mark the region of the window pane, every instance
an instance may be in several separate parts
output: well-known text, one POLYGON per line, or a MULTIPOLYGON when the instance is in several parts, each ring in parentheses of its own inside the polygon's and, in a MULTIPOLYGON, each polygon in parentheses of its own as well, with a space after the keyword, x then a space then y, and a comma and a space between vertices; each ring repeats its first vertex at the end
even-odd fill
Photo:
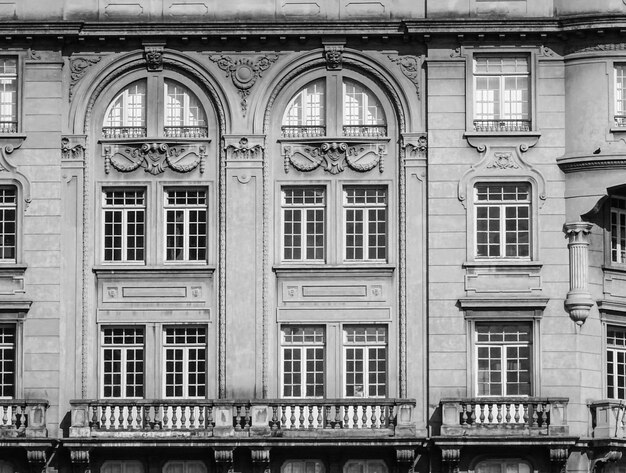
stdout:
POLYGON ((145 203, 143 190, 104 190, 103 195, 103 209, 104 233, 103 237, 104 245, 104 261, 139 262, 144 261, 145 237, 145 203))
POLYGON ((282 189, 283 211, 283 260, 324 260, 325 256, 325 187, 287 187, 282 189))
POLYGON ((322 326, 283 326, 282 333, 283 379, 283 397, 323 397, 325 380, 325 332, 322 326))
POLYGON ((345 186, 344 191, 345 244, 345 257, 347 261, 364 260, 373 260, 377 261, 386 260, 387 256, 387 200, 386 187, 345 186))
POLYGON ((283 136, 292 137, 321 136, 325 136, 325 81, 322 79, 311 83, 302 89, 292 98, 287 106, 283 117, 282 124, 283 136))
POLYGON ((166 78, 164 86, 165 115, 164 120, 165 129, 164 132, 165 136, 174 137, 202 137, 207 136, 206 122, 205 113, 201 104, 197 97, 188 88, 177 82, 167 79, 166 78))
POLYGON ((116 96, 108 106, 103 125, 103 133, 106 138, 129 138, 146 136, 146 83, 144 79, 131 84, 116 96))
POLYGON ((201 189, 170 189, 165 192, 165 224, 166 260, 171 261, 206 261, 207 253, 207 213, 208 209, 206 191, 201 189))
POLYGON ((380 102, 370 90, 359 84, 350 80, 344 80, 343 87, 343 122, 344 126, 360 125, 385 125, 385 116, 380 102))

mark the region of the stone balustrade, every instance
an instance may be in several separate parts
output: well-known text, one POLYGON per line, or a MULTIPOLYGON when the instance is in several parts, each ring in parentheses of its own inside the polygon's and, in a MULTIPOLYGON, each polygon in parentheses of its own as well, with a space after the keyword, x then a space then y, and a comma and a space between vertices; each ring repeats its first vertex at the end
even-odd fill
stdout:
POLYGON ((471 435, 568 435, 568 430, 566 413, 568 398, 544 398, 522 397, 517 398, 501 397, 489 397, 487 398, 455 399, 445 399, 441 401, 442 419, 441 435, 446 436, 471 435))
POLYGON ((626 411, 626 404, 624 401, 612 400, 603 400, 590 403, 589 407, 591 415, 591 425, 592 431, 591 433, 594 438, 615 439, 622 439, 626 438, 626 421, 625 417, 626 411))
POLYGON ((188 435, 196 437, 225 436, 315 436, 325 432, 331 435, 380 436, 409 436, 415 434, 415 422, 413 418, 415 400, 377 399, 346 399, 242 400, 72 400, 70 437, 123 437, 142 432, 146 435, 161 437, 188 435))
POLYGON ((47 437, 46 418, 46 413, 48 406, 48 401, 44 400, 2 399, 0 402, 0 437, 47 437))

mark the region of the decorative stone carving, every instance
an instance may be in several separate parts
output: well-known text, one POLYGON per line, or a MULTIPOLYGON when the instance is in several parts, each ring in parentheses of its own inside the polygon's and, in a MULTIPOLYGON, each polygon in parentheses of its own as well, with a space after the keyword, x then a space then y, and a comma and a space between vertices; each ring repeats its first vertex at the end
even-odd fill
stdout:
POLYGON ((539 55, 543 57, 552 58, 556 57, 556 55, 554 51, 550 48, 544 45, 540 45, 539 55))
POLYGON ((448 447, 442 447, 442 457, 443 471, 447 473, 454 473, 458 466, 460 459, 460 448, 448 447))
POLYGON ((589 245, 588 236, 591 230, 592 224, 584 222, 577 222, 564 225, 564 231, 569 241, 568 245, 569 253, 569 263, 570 269, 569 274, 570 284, 570 288, 565 301, 565 307, 569 311, 571 319, 579 326, 583 324, 588 316, 591 308, 594 303, 588 288, 588 247, 589 245))
POLYGON ((146 61, 146 66, 148 71, 152 72, 159 71, 163 71, 163 55, 164 49, 163 45, 144 45, 144 57, 146 61))
POLYGON ((329 44, 324 46, 324 55, 326 62, 327 70, 342 70, 343 54, 343 44, 329 44))
POLYGON ((327 142, 320 145, 303 145, 297 144, 283 145, 282 149, 285 173, 289 173, 290 165, 301 172, 309 172, 322 166, 325 171, 335 174, 342 172, 346 166, 358 172, 367 172, 378 166, 381 173, 384 169, 384 155, 387 154, 386 145, 382 144, 350 144, 342 142, 327 142))
POLYGON ((389 59, 393 62, 397 64, 400 68, 402 72, 415 86, 417 93, 418 99, 420 95, 420 86, 421 66, 421 62, 418 57, 414 56, 398 56, 396 57, 389 55, 389 59))
POLYGON ((215 460, 217 468, 220 473, 233 473, 233 448, 214 448, 215 460))
POLYGON ((28 59, 31 60, 35 60, 37 61, 42 60, 42 56, 41 53, 31 48, 29 48, 28 51, 28 59))
POLYGON ((143 167, 145 171, 153 175, 161 174, 168 168, 180 173, 189 172, 199 167, 200 174, 204 172, 206 156, 206 147, 202 145, 188 144, 145 143, 140 145, 112 145, 104 147, 104 161, 105 173, 109 174, 113 168, 120 172, 131 172, 143 167))
POLYGON ((236 59, 223 55, 213 55, 209 56, 210 60, 216 63, 219 68, 226 72, 226 77, 230 77, 238 92, 241 98, 240 102, 242 113, 245 116, 247 112, 248 102, 248 98, 250 94, 250 90, 261 76, 263 72, 270 68, 273 63, 277 60, 279 56, 275 54, 267 54, 254 60, 244 57, 236 59))
POLYGON ((619 461, 622 459, 622 452, 617 450, 610 450, 600 453, 594 453, 593 458, 591 461, 589 469, 590 473, 601 473, 604 469, 607 463, 611 463, 619 461))
POLYGON ((488 169, 492 168, 503 169, 519 169, 519 165, 515 164, 512 153, 499 153, 495 152, 493 156, 492 161, 485 167, 488 169))
POLYGON ((227 155, 227 159, 240 160, 247 160, 262 159, 263 155, 263 148, 261 144, 251 144, 249 139, 246 137, 242 137, 237 144, 227 144, 225 148, 227 155))
POLYGON ((0 172, 6 172, 12 175, 12 177, 21 183, 25 208, 26 210, 31 202, 30 191, 30 180, 18 170, 18 167, 9 162, 8 157, 10 155, 20 148, 25 140, 25 136, 16 136, 9 138, 4 138, 0 140, 0 172))
POLYGON ((587 52, 595 52, 599 51, 603 52, 620 51, 626 50, 626 43, 614 43, 590 45, 584 44, 578 44, 570 45, 566 50, 566 54, 582 53, 587 52))
POLYGON ((405 134, 403 137, 403 142, 407 159, 408 158, 415 158, 422 159, 426 158, 426 155, 428 147, 428 140, 426 134, 405 134))
POLYGON ((74 89, 77 84, 82 78, 86 73, 90 67, 100 62, 102 58, 99 56, 93 56, 89 57, 78 57, 70 59, 70 75, 69 96, 70 102, 73 97, 74 89))
POLYGON ((61 140, 61 154, 62 160, 67 160, 71 159, 80 160, 84 160, 85 152, 85 136, 63 136, 61 140))

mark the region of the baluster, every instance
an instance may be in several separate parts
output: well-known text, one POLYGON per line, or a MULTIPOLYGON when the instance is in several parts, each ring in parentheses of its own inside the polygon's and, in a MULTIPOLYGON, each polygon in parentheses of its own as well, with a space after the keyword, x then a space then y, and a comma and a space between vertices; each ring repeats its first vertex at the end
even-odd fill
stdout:
POLYGON ((281 426, 284 430, 285 429, 287 428, 286 421, 287 423, 286 412, 286 405, 282 405, 281 408, 282 415, 281 416, 281 426))
POLYGON ((349 413, 349 405, 345 405, 343 406, 344 412, 344 416, 343 420, 344 424, 344 428, 348 429, 350 428, 349 421, 350 420, 349 413))
POLYGON ((147 430, 152 429, 153 424, 151 423, 151 419, 150 414, 151 406, 149 405, 144 405, 141 407, 142 421, 142 430, 147 430))
POLYGON ((467 404, 463 403, 461 405, 461 410, 460 421, 461 425, 467 425, 469 420, 468 417, 467 404))
POLYGON ((516 424, 519 423, 520 417, 520 412, 519 414, 520 409, 520 405, 519 403, 515 403, 514 406, 514 421, 516 424))
POLYGON ((277 413, 278 409, 277 406, 272 406, 272 419, 271 430, 274 432, 278 430, 278 417, 277 413))
POLYGON ((206 427, 205 422, 205 415, 206 406, 199 406, 199 410, 198 427, 200 429, 202 429, 206 427))
POLYGON ((251 423, 250 408, 247 404, 244 408, 245 409, 244 422, 244 431, 249 431, 251 423))
POLYGON ((471 424, 475 424, 476 422, 476 404, 472 402, 470 405, 470 410, 471 408, 470 415, 470 422, 471 424))
POLYGON ((523 423, 527 425, 529 420, 529 418, 528 405, 524 403, 522 406, 523 413, 522 414, 523 419, 523 423))
POLYGON ((91 426, 94 427, 99 427, 98 425, 97 406, 93 405, 91 407, 90 405, 92 415, 91 422, 91 426))
POLYGON ((308 427, 309 429, 313 429, 314 427, 314 418, 313 414, 314 406, 310 405, 308 408, 309 413, 308 418, 308 427))
POLYGON ((537 410, 538 404, 536 405, 529 404, 530 407, 531 405, 533 410, 532 421, 532 427, 537 427, 538 425, 538 414, 537 410))
POLYGON ((548 408, 546 403, 542 403, 541 406, 542 406, 541 413, 541 424, 542 426, 546 426, 548 420, 547 418, 547 414, 548 408))
POLYGON ((181 411, 181 416, 180 420, 181 424, 181 429, 186 429, 187 427, 187 419, 186 412, 187 406, 184 404, 183 403, 180 407, 181 411))
POLYGON ((339 405, 335 405, 335 421, 334 428, 337 429, 341 428, 342 427, 341 424, 340 407, 339 405))
MULTIPOLYGON (((133 427, 133 422, 134 418, 133 413, 133 406, 131 405, 130 404, 127 408, 127 418, 126 420, 128 429, 132 429, 133 427)), ((137 412, 134 413, 137 414, 137 412)))
POLYGON ((299 429, 304 429, 305 414, 304 411, 306 407, 305 405, 300 405, 299 408, 299 419, 298 417, 299 425, 299 429))
POLYGON ((485 412, 484 408, 488 406, 487 404, 482 403, 478 403, 480 416, 479 414, 480 425, 485 423, 485 412))
POLYGON ((373 405, 371 407, 371 428, 376 430, 377 426, 376 407, 377 406, 373 405))
POLYGON ((486 404, 487 412, 487 420, 489 424, 493 423, 493 419, 494 419, 493 415, 494 405, 489 403, 490 404, 486 404))
POLYGON ((100 424, 100 428, 103 429, 107 428, 107 419, 106 415, 107 407, 106 405, 100 405, 99 407, 101 410, 100 424))
POLYGON ((237 405, 236 408, 235 428, 235 431, 240 431, 242 430, 241 425, 241 406, 237 405))
POLYGON ((213 407, 211 404, 209 407, 208 405, 208 412, 206 422, 206 428, 210 430, 212 430, 214 426, 212 413, 213 407))
POLYGON ((332 428, 331 422, 332 424, 331 415, 331 406, 327 405, 326 407, 325 405, 325 423, 324 427, 327 428, 332 428))
POLYGON ((359 428, 359 423, 358 408, 358 404, 355 403, 352 407, 353 411, 353 428, 359 428))
POLYGON ((364 403, 361 407, 362 411, 361 424, 362 429, 367 427, 367 419, 368 421, 367 414, 367 407, 364 403))
POLYGON ((317 428, 322 428, 324 427, 323 420, 323 410, 324 410, 323 406, 319 405, 318 407, 317 405, 317 428))
POLYGON ((163 411, 162 420, 162 427, 165 428, 169 428, 169 419, 168 415, 169 407, 166 403, 162 407, 162 413, 163 411))
POLYGON ((189 416, 189 428, 197 428, 196 424, 195 413, 195 407, 194 405, 190 405, 189 408, 190 415, 189 416))
POLYGON ((158 404, 154 406, 154 429, 159 430, 163 428, 162 416, 162 412, 161 408, 158 404))
POLYGON ((290 429, 293 429, 297 427, 296 422, 296 418, 295 413, 296 407, 297 406, 294 405, 290 406, 290 429))
POLYGON ((119 424, 121 424, 122 420, 121 421, 122 415, 121 410, 119 406, 111 406, 111 427, 116 430, 119 429, 119 424))
POLYGON ((27 409, 27 405, 23 404, 20 408, 19 417, 18 419, 19 425, 20 430, 24 430, 26 428, 27 416, 27 412, 26 414, 27 409))
POLYGON ((497 405, 496 403, 496 419, 498 424, 501 424, 503 419, 502 412, 503 409, 506 409, 506 404, 502 404, 498 403, 497 405))
POLYGON ((11 427, 13 428, 17 428, 17 405, 12 405, 11 408, 11 427))
POLYGON ((514 405, 510 404, 506 403, 508 404, 504 404, 505 412, 505 422, 510 425, 512 416, 511 417, 511 412, 514 408, 514 405))
POLYGON ((8 424, 8 406, 4 405, 6 406, 3 406, 3 413, 2 422, 2 426, 7 426, 8 424))

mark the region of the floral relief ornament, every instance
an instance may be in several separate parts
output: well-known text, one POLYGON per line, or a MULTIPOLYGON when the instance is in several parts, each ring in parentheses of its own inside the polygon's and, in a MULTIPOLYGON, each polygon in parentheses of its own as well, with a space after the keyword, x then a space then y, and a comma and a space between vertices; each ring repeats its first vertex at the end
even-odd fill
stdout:
POLYGON ((73 92, 76 85, 80 80, 86 73, 89 68, 93 65, 98 63, 102 58, 98 56, 92 57, 82 57, 72 58, 70 61, 70 75, 69 98, 71 100, 73 96, 73 92))
POLYGON ((291 167, 303 172, 313 171, 321 166, 327 173, 336 174, 343 172, 346 166, 353 170, 360 172, 367 172, 378 166, 381 174, 384 170, 384 162, 383 158, 386 153, 386 146, 381 144, 375 144, 349 145, 343 142, 327 142, 319 146, 311 145, 283 145, 284 167, 286 174, 291 167))
POLYGON ((145 143, 139 147, 123 146, 116 147, 107 145, 104 149, 105 165, 105 173, 109 174, 112 168, 120 172, 131 172, 143 167, 148 174, 157 175, 163 173, 168 168, 181 173, 189 172, 199 167, 200 173, 204 172, 206 153, 206 146, 171 146, 165 143, 145 143))
POLYGON ((273 63, 277 60, 279 56, 275 54, 268 54, 255 60, 245 57, 236 59, 223 55, 213 55, 209 56, 210 60, 216 63, 219 68, 226 72, 226 77, 230 77, 238 92, 241 98, 240 104, 243 115, 246 116, 248 105, 248 98, 250 94, 250 90, 261 76, 263 72, 270 68, 273 63))

